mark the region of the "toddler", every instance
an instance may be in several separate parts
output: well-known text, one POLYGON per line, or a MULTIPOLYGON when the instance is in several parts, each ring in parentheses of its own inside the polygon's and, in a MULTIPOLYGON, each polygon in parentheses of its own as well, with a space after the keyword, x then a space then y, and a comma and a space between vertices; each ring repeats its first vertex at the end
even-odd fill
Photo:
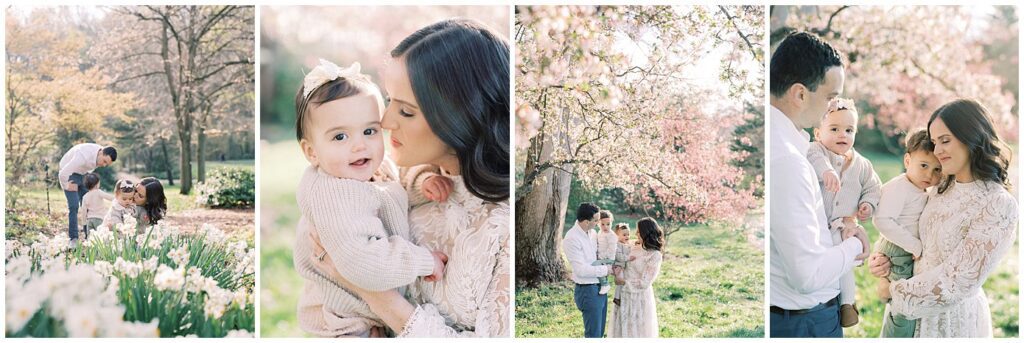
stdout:
POLYGON ((100 190, 100 179, 98 175, 93 173, 88 173, 83 176, 83 183, 88 191, 82 199, 82 205, 78 214, 81 216, 80 222, 86 223, 83 227, 85 238, 88 239, 90 231, 95 229, 103 224, 104 218, 106 211, 105 200, 113 200, 114 196, 100 190))
MULTIPOLYGON (((858 123, 857 111, 851 99, 837 99, 830 111, 822 119, 820 126, 814 130, 815 140, 807 151, 808 159, 820 181, 825 212, 834 244, 841 244, 844 230, 851 230, 857 227, 856 219, 862 221, 869 220, 877 206, 880 196, 880 181, 870 162, 853 149, 858 123)), ((850 327, 859 323, 859 314, 855 304, 856 285, 852 271, 842 276, 840 282, 840 324, 844 327, 850 327)))
MULTIPOLYGON (((940 181, 941 166, 933 153, 927 130, 922 129, 908 136, 906 140, 906 150, 903 161, 906 172, 890 180, 882 186, 878 210, 873 220, 874 225, 882 236, 876 244, 876 250, 886 255, 891 263, 891 271, 887 279, 882 279, 878 287, 889 288, 889 282, 908 278, 912 276, 914 263, 921 255, 923 248, 919 237, 918 220, 927 202, 927 189, 940 181)), ((881 337, 913 337, 917 322, 898 314, 885 312, 881 337)))
POLYGON ((131 217, 135 217, 136 213, 136 205, 134 201, 135 191, 135 185, 131 180, 118 180, 115 184, 115 189, 114 200, 109 210, 103 220, 103 224, 112 228, 118 224, 123 224, 125 216, 131 217))

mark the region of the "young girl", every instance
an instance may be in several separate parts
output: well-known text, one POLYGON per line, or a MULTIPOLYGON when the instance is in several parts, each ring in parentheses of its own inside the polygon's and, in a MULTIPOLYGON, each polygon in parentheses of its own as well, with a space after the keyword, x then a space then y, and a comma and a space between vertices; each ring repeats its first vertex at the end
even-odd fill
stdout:
POLYGON ((658 334, 658 323, 653 284, 660 272, 660 267, 662 260, 662 250, 665 243, 662 230, 654 219, 648 217, 640 220, 637 224, 638 242, 631 247, 629 264, 623 272, 623 278, 615 280, 619 286, 616 291, 617 295, 621 294, 621 305, 614 308, 612 322, 611 337, 656 338, 658 334))
MULTIPOLYGON (((303 153, 311 165, 306 170, 295 194, 302 214, 297 230, 298 235, 309 235, 313 230, 318 235, 338 274, 363 289, 380 291, 403 287, 422 277, 429 281, 441 279, 447 257, 439 252, 432 252, 411 242, 408 219, 409 199, 397 178, 397 169, 384 155, 384 144, 380 121, 384 104, 378 87, 362 74, 358 63, 344 69, 322 59, 319 65, 307 75, 296 97, 296 133, 303 153)), ((298 319, 303 330, 322 337, 367 337, 385 325, 360 299, 330 280, 331 271, 319 269, 312 261, 327 256, 310 256, 314 250, 307 239, 297 239, 293 259, 297 270, 307 281, 299 300, 298 319)), ((427 183, 443 183, 445 179, 439 176, 427 178, 418 189, 423 189, 427 183)))
POLYGON ((102 223, 108 227, 112 227, 118 224, 123 224, 125 216, 134 218, 136 216, 135 191, 135 184, 129 180, 118 180, 115 184, 115 189, 114 200, 102 223))
MULTIPOLYGON (((904 156, 904 165, 906 172, 893 178, 881 187, 881 197, 878 210, 873 221, 874 225, 882 236, 876 244, 876 251, 886 255, 891 263, 889 281, 903 280, 913 275, 914 261, 920 257, 923 249, 918 230, 918 221, 928 201, 927 189, 939 182, 941 167, 938 160, 932 152, 927 130, 922 129, 908 136, 906 142, 906 152, 904 156)), ((908 319, 904 316, 886 312, 880 337, 913 337, 917 321, 908 319)), ((880 287, 888 287, 887 283, 879 283, 880 287)))
POLYGON ((99 176, 93 173, 87 173, 83 178, 84 185, 88 191, 83 198, 80 212, 81 220, 85 225, 83 226, 85 238, 88 239, 90 231, 95 229, 103 224, 105 212, 105 200, 114 200, 114 196, 102 191, 99 187, 101 182, 99 176))
MULTIPOLYGON (((842 233, 845 228, 854 229, 857 225, 855 218, 863 221, 869 219, 877 207, 880 196, 880 181, 870 162, 853 149, 858 123, 857 112, 851 99, 837 99, 835 109, 823 116, 820 126, 814 130, 816 140, 807 151, 807 157, 820 181, 822 197, 834 244, 842 243, 842 233)), ((856 325, 859 321, 859 314, 855 304, 856 288, 853 272, 842 275, 840 282, 840 323, 844 328, 856 325)))
MULTIPOLYGON (((617 250, 616 253, 614 266, 619 267, 620 271, 625 269, 630 258, 629 254, 631 245, 629 241, 630 231, 629 225, 626 223, 618 223, 615 227, 614 231, 618 238, 617 250)), ((613 302, 616 306, 621 305, 620 296, 621 298, 621 293, 617 291, 614 296, 613 302)), ((622 278, 621 271, 619 274, 613 274, 618 279, 622 278)))

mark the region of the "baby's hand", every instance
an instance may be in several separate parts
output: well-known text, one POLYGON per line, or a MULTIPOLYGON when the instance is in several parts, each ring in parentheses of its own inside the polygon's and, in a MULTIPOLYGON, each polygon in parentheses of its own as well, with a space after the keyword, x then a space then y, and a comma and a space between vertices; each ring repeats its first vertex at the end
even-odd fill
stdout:
POLYGON ((920 258, 920 256, 916 255, 912 255, 912 260, 914 261, 918 261, 920 258))
POLYGON ((632 255, 630 255, 628 261, 635 261, 637 257, 638 256, 632 255))
POLYGON ((432 282, 440 281, 443 277, 443 276, 448 258, 447 255, 442 252, 438 251, 433 251, 434 261, 434 269, 432 274, 425 277, 424 278, 425 281, 432 282))
POLYGON ((824 184, 826 191, 837 193, 840 189, 840 181, 838 176, 835 171, 831 170, 825 171, 822 176, 824 184))
POLYGON ((438 175, 433 175, 426 179, 421 186, 422 191, 424 196, 428 199, 435 202, 443 202, 447 200, 448 196, 453 191, 453 183, 449 178, 438 175))
POLYGON ((859 209, 857 213, 857 216, 859 220, 864 221, 871 217, 873 213, 872 207, 870 204, 866 203, 861 203, 859 207, 859 209))

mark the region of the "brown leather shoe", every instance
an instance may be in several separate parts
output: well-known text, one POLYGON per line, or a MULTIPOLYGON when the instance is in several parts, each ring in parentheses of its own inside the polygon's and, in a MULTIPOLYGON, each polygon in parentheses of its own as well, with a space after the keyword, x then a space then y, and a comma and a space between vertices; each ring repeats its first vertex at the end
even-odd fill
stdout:
POLYGON ((850 327, 859 324, 859 312, 854 304, 843 304, 840 308, 840 323, 843 328, 850 327))

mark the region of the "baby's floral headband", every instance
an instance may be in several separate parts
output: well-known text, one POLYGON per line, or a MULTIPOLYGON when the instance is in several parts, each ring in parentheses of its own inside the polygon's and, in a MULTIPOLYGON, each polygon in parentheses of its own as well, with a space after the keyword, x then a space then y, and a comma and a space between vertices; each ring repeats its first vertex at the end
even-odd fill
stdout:
POLYGON ((829 113, 842 110, 849 110, 854 112, 858 112, 857 111, 854 100, 846 98, 836 98, 831 102, 829 113))
POLYGON ((361 73, 361 67, 359 63, 355 62, 347 68, 341 68, 334 64, 323 59, 319 59, 320 64, 307 74, 305 75, 303 85, 303 95, 304 99, 308 99, 309 95, 317 88, 326 83, 339 78, 346 78, 351 79, 364 77, 361 73))

